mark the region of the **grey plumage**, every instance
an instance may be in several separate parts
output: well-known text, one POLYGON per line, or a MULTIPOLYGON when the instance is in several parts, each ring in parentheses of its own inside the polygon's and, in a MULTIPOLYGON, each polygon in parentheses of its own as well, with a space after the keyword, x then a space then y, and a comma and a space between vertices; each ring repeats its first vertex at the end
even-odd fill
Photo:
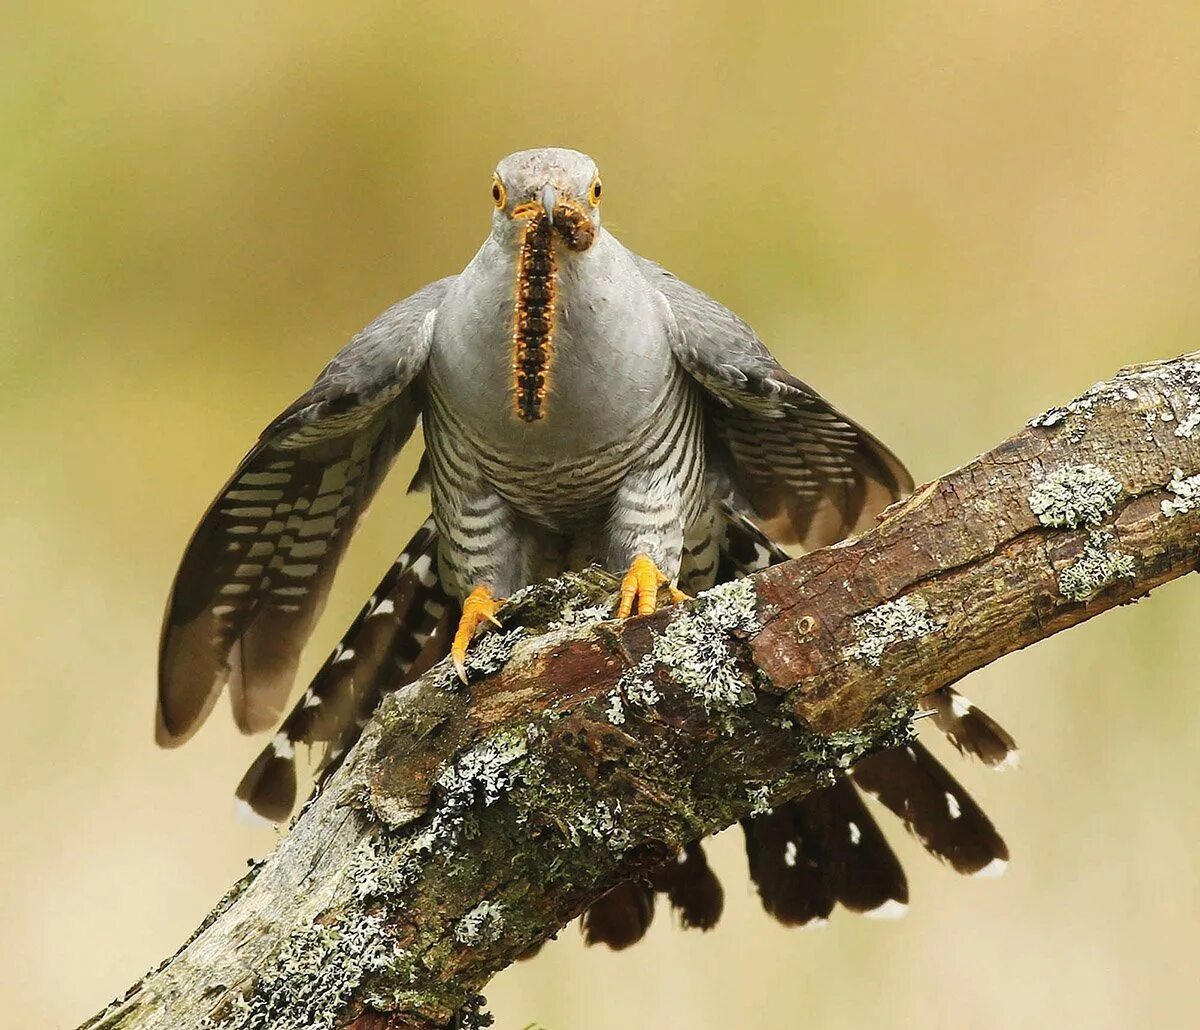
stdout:
MULTIPOLYGON (((169 746, 193 734, 228 681, 237 723, 247 733, 275 725, 348 538, 396 454, 421 418, 427 447, 415 482, 432 492, 432 522, 417 534, 237 792, 260 815, 281 820, 295 801, 295 746, 319 741, 335 763, 381 696, 445 655, 453 622, 475 587, 502 596, 534 581, 594 562, 620 574, 643 557, 690 594, 787 557, 780 544, 823 546, 865 528, 883 507, 911 490, 912 479, 890 450, 779 365, 747 324, 710 297, 628 250, 600 225, 598 174, 590 157, 553 148, 512 155, 497 168, 491 233, 463 272, 432 284, 392 308, 355 337, 300 398, 270 424, 200 523, 181 563, 167 608, 160 651, 158 740, 169 746)), ((795 921, 826 914, 837 900, 858 911, 906 897, 902 872, 848 781, 824 796, 778 810, 778 818, 745 828, 764 903, 795 921), (870 846, 821 839, 852 824, 870 846), (800 867, 777 849, 799 842, 807 849, 800 867)), ((649 926, 654 890, 665 891, 690 925, 711 926, 721 908, 720 890, 695 843, 676 867, 612 892, 587 923, 593 937, 628 944, 649 926)), ((938 710, 957 745, 993 761, 1011 739, 975 708, 968 716, 950 698, 938 710)), ((904 790, 877 792, 924 836, 941 841, 934 814, 904 809, 904 790)), ((973 847, 959 839, 987 820, 964 820, 948 845, 967 867, 996 843, 973 847)), ((911 788, 925 801, 945 782, 908 772, 911 788)))
POLYGON ((544 150, 513 155, 497 169, 506 194, 483 246, 462 273, 429 285, 366 327, 326 368, 311 389, 272 422, 202 521, 183 559, 168 606, 160 655, 158 740, 178 745, 203 721, 225 682, 230 683, 236 721, 248 733, 275 723, 294 677, 299 651, 310 633, 352 528, 420 415, 424 415, 441 581, 459 599, 481 583, 501 595, 554 572, 595 561, 619 572, 640 552, 693 592, 712 584, 720 500, 755 518, 780 542, 827 543, 865 525, 880 507, 912 487, 904 468, 888 450, 777 364, 746 323, 704 294, 633 254, 600 226, 598 209, 587 200, 598 175, 591 159, 570 150, 544 150), (536 422, 515 417, 514 340, 522 262, 522 209, 542 209, 549 185, 562 204, 559 221, 587 219, 586 249, 555 245, 553 273, 541 340, 546 390, 544 411, 536 422))
POLYGON ((415 427, 422 403, 412 387, 430 347, 429 318, 445 295, 450 279, 435 282, 387 311, 356 336, 327 366, 313 386, 271 423, 205 514, 186 550, 168 600, 160 647, 156 740, 166 747, 183 743, 206 718, 226 682, 230 684, 235 721, 245 733, 271 728, 278 719, 294 678, 300 652, 318 618, 346 542, 394 458, 415 427))
POLYGON ((674 357, 704 389, 710 444, 722 452, 736 507, 753 515, 766 534, 779 544, 799 544, 810 550, 867 529, 881 509, 912 489, 912 479, 897 458, 875 438, 824 400, 817 392, 781 367, 746 322, 717 302, 650 261, 638 257, 638 266, 661 297, 674 357))

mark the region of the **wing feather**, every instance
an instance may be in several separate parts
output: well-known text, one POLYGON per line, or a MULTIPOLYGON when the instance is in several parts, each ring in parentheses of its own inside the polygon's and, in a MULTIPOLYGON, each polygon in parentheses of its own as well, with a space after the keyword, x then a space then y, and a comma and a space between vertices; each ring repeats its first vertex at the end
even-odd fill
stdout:
POLYGON ((910 475, 894 454, 867 431, 833 407, 813 389, 781 367, 747 323, 719 303, 653 263, 638 258, 643 273, 661 298, 675 357, 706 392, 709 422, 731 459, 739 502, 752 511, 759 525, 780 544, 800 544, 809 549, 827 545, 868 528, 879 511, 913 489, 910 475))
POLYGON ((235 794, 254 814, 276 823, 288 818, 296 798, 296 750, 302 745, 325 744, 318 766, 319 780, 337 766, 385 694, 416 678, 447 654, 459 610, 457 603, 445 594, 433 570, 436 565, 437 533, 431 517, 424 523, 397 558, 333 652, 328 657, 271 742, 245 774, 235 794))
POLYGON ((414 429, 421 406, 416 385, 427 356, 435 313, 451 279, 432 284, 388 310, 360 333, 325 368, 310 390, 273 420, 204 515, 183 556, 167 606, 160 645, 157 741, 171 747, 187 740, 207 716, 227 682, 235 720, 244 733, 268 729, 277 722, 293 682, 301 650, 319 616, 347 541, 398 451, 414 429))

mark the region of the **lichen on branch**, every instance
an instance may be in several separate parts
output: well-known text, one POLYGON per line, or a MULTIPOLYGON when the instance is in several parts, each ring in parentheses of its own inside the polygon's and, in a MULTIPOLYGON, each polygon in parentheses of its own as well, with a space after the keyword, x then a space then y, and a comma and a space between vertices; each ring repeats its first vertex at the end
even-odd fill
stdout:
POLYGON ((1196 567, 1200 555, 1200 358, 1135 366, 1039 417, 999 446, 917 491, 860 539, 809 554, 649 617, 610 622, 614 579, 595 569, 524 590, 506 605, 506 630, 482 640, 469 661, 466 690, 441 667, 386 698, 345 762, 301 813, 277 851, 243 880, 178 953, 87 1024, 88 1028, 355 1027, 364 1030, 486 1025, 478 993, 493 974, 545 940, 616 883, 660 864, 686 843, 829 781, 870 751, 907 740, 923 696, 1010 652, 1132 600, 1196 567))

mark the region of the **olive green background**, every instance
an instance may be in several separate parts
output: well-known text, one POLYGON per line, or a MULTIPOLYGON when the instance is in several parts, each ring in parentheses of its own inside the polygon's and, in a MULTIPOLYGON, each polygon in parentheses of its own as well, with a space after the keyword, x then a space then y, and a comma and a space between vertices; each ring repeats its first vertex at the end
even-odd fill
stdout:
MULTIPOLYGON (((1123 364, 1181 353, 1200 338, 1200 10, 1194 3, 896 0, 790 3, 204 3, 70 1, 0 6, 0 699, 0 1025, 65 1028, 83 1019, 175 947, 275 834, 234 824, 229 793, 261 742, 238 736, 222 709, 182 752, 158 752, 151 743, 155 642, 168 583, 193 522, 263 423, 303 389, 338 345, 393 300, 465 264, 488 228, 493 163, 510 150, 553 143, 588 150, 604 170, 606 223, 629 245, 718 296, 751 321, 789 367, 891 442, 922 481, 965 461, 1123 364)), ((1010 725, 1024 746, 1023 769, 1006 775, 953 763, 1005 832, 1015 860, 1001 881, 961 881, 887 826, 910 870, 914 908, 895 924, 836 916, 823 931, 785 931, 766 920, 746 879, 739 837, 728 833, 710 848, 727 890, 727 915, 712 934, 682 933, 662 910, 646 942, 623 954, 584 950, 572 925, 536 959, 501 974, 487 991, 501 1030, 536 1022, 546 1028, 1186 1026, 1197 998, 1200 705, 1195 660, 1200 584, 1185 581, 975 675, 963 689, 1010 725)), ((360 533, 303 670, 313 670, 426 507, 402 493, 411 450, 360 533)))

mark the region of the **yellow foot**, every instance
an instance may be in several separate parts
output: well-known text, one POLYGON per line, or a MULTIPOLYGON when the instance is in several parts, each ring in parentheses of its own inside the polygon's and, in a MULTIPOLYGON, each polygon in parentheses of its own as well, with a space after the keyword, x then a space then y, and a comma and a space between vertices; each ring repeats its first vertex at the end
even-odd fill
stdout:
POLYGON ((478 627, 485 621, 498 626, 502 625, 495 615, 503 601, 493 598, 489 587, 481 585, 473 589, 464 602, 462 615, 452 643, 451 652, 452 660, 457 673, 462 682, 467 683, 465 663, 467 649, 478 627))
POLYGON ((641 554, 635 556, 627 572, 622 580, 617 618, 624 618, 632 614, 636 602, 636 609, 638 616, 652 613, 658 608, 658 590, 661 585, 667 584, 672 602, 677 603, 690 598, 668 582, 668 578, 647 555, 641 554))

